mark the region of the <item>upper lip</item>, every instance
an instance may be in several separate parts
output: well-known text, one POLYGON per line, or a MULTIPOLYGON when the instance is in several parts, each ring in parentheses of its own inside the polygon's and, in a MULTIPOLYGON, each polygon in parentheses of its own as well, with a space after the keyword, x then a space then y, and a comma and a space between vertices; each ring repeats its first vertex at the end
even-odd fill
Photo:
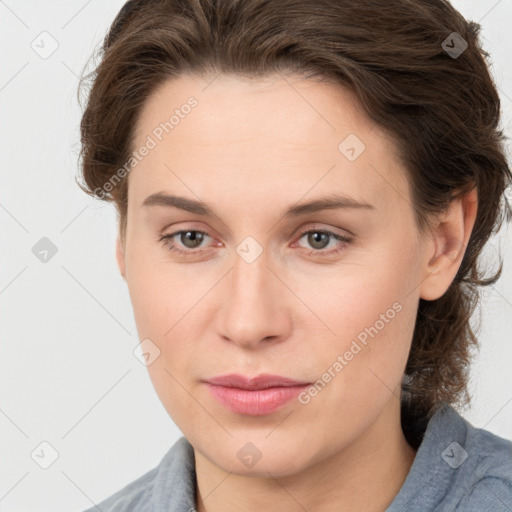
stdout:
POLYGON ((286 387, 310 384, 309 382, 301 381, 277 375, 266 374, 262 374, 252 377, 248 377, 237 374, 229 374, 207 379, 205 379, 205 382, 216 385, 227 387, 233 387, 248 390, 259 390, 274 387, 286 387))

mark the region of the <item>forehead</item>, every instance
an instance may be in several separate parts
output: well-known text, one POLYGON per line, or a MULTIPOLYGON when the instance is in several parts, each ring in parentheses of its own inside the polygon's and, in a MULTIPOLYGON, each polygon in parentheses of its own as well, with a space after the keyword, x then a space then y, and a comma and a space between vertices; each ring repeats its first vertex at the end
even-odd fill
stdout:
POLYGON ((392 143, 380 128, 364 114, 354 93, 348 89, 335 84, 304 79, 294 75, 272 75, 263 79, 247 78, 231 75, 203 78, 193 75, 184 75, 161 84, 146 102, 139 117, 134 138, 136 150, 153 140, 154 147, 134 167, 129 176, 129 196, 136 198, 138 204, 149 194, 159 191, 191 193, 202 198, 209 198, 215 193, 219 202, 244 197, 270 204, 284 195, 292 202, 308 194, 338 191, 372 203, 384 212, 388 207, 390 198, 407 197, 408 191, 405 175, 396 157, 392 143))

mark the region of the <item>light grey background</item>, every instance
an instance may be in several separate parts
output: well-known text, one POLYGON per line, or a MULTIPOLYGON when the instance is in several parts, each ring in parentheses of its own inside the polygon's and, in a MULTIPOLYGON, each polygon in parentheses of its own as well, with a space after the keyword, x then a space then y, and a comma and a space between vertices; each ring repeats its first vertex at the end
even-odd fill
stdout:
MULTIPOLYGON (((76 185, 80 111, 76 97, 77 79, 89 55, 99 44, 124 1, 0 0, 0 129, 2 186, 0 190, 1 263, 0 268, 1 344, 0 367, 0 447, 0 511, 80 511, 105 498, 158 464, 163 455, 181 434, 160 403, 145 368, 132 353, 138 341, 127 289, 117 269, 114 250, 116 223, 114 207, 88 198, 76 185), (42 237, 50 238, 58 252, 44 264, 31 251, 42 237), (43 59, 30 46, 39 44, 40 52, 51 49, 51 37, 59 44, 54 54, 43 59), (52 452, 45 440, 58 452, 58 459, 46 470, 38 464, 49 462, 52 452)), ((505 228, 488 248, 492 260, 501 251, 505 267, 503 276, 486 299, 482 309, 481 350, 472 369, 473 408, 463 413, 473 424, 512 440, 512 391, 510 383, 512 308, 512 261, 510 229, 505 228)), ((510 68, 512 1, 457 0, 453 4, 467 17, 482 22, 484 47, 492 54, 492 70, 503 100, 504 124, 508 137, 512 136, 512 72, 510 68)))

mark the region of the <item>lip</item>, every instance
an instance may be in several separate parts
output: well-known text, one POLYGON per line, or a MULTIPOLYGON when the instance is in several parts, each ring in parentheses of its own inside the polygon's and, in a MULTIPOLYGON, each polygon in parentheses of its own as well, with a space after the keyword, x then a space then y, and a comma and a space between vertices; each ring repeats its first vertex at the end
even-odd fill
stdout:
POLYGON ((308 387, 311 383, 288 378, 276 375, 264 374, 253 377, 247 377, 236 374, 230 374, 208 379, 204 381, 213 397, 230 410, 237 413, 254 416, 258 416, 270 414, 280 409, 308 387))

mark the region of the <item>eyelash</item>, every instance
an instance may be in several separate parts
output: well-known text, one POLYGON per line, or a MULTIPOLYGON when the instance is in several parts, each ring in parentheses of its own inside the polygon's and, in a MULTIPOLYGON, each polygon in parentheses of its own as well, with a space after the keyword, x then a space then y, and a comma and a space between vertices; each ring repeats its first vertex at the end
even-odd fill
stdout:
MULTIPOLYGON (((337 241, 342 242, 341 246, 336 249, 328 251, 323 249, 311 250, 307 253, 308 256, 325 255, 329 255, 329 256, 338 254, 344 250, 345 246, 352 242, 352 238, 338 234, 328 230, 312 228, 300 233, 298 240, 299 240, 305 235, 312 233, 322 233, 337 241)), ((210 236, 206 232, 194 229, 176 231, 171 234, 161 236, 158 240, 160 242, 171 252, 175 252, 181 256, 188 257, 197 256, 208 249, 188 250, 179 249, 176 245, 171 242, 171 239, 180 234, 190 232, 198 233, 203 235, 210 236)))

